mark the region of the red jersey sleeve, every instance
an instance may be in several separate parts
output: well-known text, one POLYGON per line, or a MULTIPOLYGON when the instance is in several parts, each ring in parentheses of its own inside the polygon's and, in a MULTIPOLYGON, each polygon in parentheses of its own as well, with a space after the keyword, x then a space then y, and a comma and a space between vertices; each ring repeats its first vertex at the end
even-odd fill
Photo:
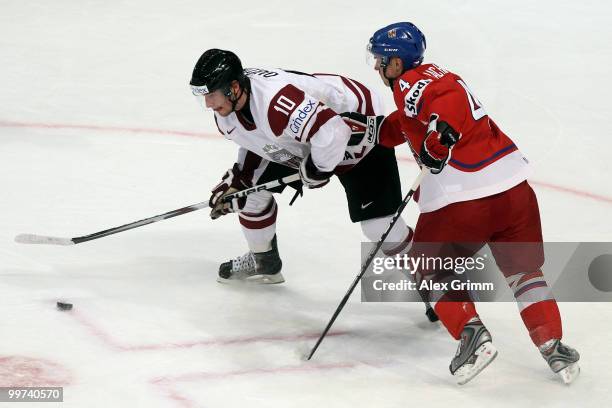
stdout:
POLYGON ((433 82, 431 88, 426 88, 423 98, 423 102, 417 117, 422 123, 429 123, 432 114, 437 114, 439 117, 438 121, 445 121, 456 131, 461 133, 465 126, 467 115, 466 94, 460 86, 449 82, 433 82))
POLYGON ((401 112, 396 110, 385 118, 381 127, 379 131, 379 144, 389 148, 397 146, 405 142, 406 140, 403 134, 400 120, 401 116, 401 112))
POLYGON ((410 139, 414 137, 418 137, 425 134, 426 127, 417 121, 406 121, 402 119, 404 113, 398 110, 397 110, 386 117, 379 131, 379 144, 391 148, 407 142, 410 144, 410 139))

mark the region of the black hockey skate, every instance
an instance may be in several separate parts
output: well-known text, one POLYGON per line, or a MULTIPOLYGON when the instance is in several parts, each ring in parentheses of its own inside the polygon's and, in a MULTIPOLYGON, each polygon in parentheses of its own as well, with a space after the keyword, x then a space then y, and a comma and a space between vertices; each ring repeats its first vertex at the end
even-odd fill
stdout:
POLYGON ((489 332, 477 316, 465 325, 461 334, 461 339, 455 356, 451 362, 449 369, 456 379, 458 385, 463 385, 472 379, 491 363, 497 357, 497 351, 492 342, 492 338, 489 332))
POLYGON ((561 343, 559 339, 553 339, 540 346, 540 352, 549 365, 552 371, 558 374, 566 384, 569 384, 576 379, 580 372, 580 368, 577 363, 580 358, 579 353, 574 349, 561 343))
POLYGON ((266 252, 256 253, 250 251, 243 255, 230 261, 221 264, 219 270, 217 281, 221 283, 243 283, 274 284, 284 282, 284 278, 280 271, 282 268, 282 262, 279 256, 277 245, 277 239, 275 235, 272 241, 272 249, 266 252))

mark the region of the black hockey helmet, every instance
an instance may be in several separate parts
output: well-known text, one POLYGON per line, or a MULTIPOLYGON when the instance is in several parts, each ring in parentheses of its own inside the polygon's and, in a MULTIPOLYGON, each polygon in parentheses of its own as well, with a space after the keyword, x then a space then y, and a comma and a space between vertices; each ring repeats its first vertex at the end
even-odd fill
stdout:
POLYGON ((237 80, 243 88, 246 81, 241 62, 237 55, 230 51, 218 49, 209 49, 199 58, 194 68, 190 84, 195 95, 205 95, 220 89, 226 96, 230 96, 230 85, 233 80, 237 80))

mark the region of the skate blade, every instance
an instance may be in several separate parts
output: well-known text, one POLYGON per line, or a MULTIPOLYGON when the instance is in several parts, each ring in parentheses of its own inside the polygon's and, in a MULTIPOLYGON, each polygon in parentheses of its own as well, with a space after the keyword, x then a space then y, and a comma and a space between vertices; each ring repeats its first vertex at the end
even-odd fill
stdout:
POLYGON ((254 275, 244 279, 234 279, 230 278, 228 279, 217 276, 217 282, 227 284, 279 284, 285 282, 283 275, 279 271, 278 273, 271 275, 264 274, 254 275))
POLYGON ((460 367, 454 374, 458 385, 464 385, 476 376, 494 360, 498 353, 494 345, 490 342, 486 342, 477 349, 475 353, 478 357, 473 365, 460 367))
POLYGON ((562 379, 565 384, 570 384, 577 378, 580 373, 580 368, 578 364, 579 363, 572 363, 557 373, 562 379))

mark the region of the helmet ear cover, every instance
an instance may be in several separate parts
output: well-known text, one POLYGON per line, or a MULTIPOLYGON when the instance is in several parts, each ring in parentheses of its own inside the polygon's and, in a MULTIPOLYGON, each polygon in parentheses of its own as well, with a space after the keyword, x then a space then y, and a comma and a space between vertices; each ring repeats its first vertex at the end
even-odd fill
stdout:
POLYGON ((219 89, 225 97, 231 98, 232 94, 231 88, 231 84, 223 88, 219 89))

